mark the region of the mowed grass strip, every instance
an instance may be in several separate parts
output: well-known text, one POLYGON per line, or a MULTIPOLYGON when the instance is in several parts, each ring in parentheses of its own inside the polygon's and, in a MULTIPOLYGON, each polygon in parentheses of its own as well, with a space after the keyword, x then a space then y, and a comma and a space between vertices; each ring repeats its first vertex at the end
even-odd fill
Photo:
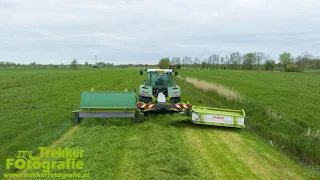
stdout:
POLYGON ((291 162, 279 152, 276 151, 259 139, 252 136, 239 130, 231 128, 223 128, 208 126, 202 126, 191 124, 189 120, 184 117, 168 115, 149 115, 147 121, 141 123, 137 123, 133 120, 129 119, 87 119, 82 122, 76 131, 63 138, 63 141, 57 141, 48 148, 53 149, 60 147, 67 147, 84 150, 84 169, 76 172, 81 173, 90 172, 90 179, 307 179, 310 177, 309 172, 291 162))
POLYGON ((198 169, 202 169, 206 179, 289 179, 312 179, 316 178, 316 174, 313 174, 291 161, 280 153, 257 138, 247 133, 238 132, 223 128, 201 127, 188 127, 183 129, 186 142, 189 144, 189 148, 193 148, 194 155, 198 157, 195 164, 198 169))
MULTIPOLYGON (((221 138, 214 137, 216 133, 220 133, 210 127, 196 127, 194 128, 184 128, 185 137, 186 141, 189 141, 190 147, 194 147, 194 152, 198 158, 197 161, 197 166, 203 169, 203 174, 210 174, 205 178, 212 179, 259 179, 243 162, 236 158, 238 156, 233 153, 229 147, 223 142, 221 138)), ((232 133, 237 133, 235 132, 229 132, 232 133)))
POLYGON ((315 177, 303 168, 284 156, 278 151, 270 147, 270 145, 266 144, 256 137, 245 132, 237 133, 231 133, 228 131, 223 130, 216 133, 217 138, 221 138, 224 143, 231 149, 233 153, 237 155, 237 159, 241 160, 243 162, 256 174, 263 179, 311 179, 315 177))
MULTIPOLYGON (((69 135, 64 141, 60 141, 53 146, 50 146, 50 149, 61 147, 70 147, 73 149, 80 149, 84 150, 84 169, 77 172, 82 173, 90 172, 90 179, 198 179, 201 175, 194 166, 193 157, 188 148, 184 142, 182 130, 179 126, 169 125, 178 120, 174 117, 167 115, 155 117, 153 115, 149 118, 152 120, 142 123, 137 123, 133 120, 129 119, 85 119, 76 132, 69 135)), ((186 120, 182 119, 182 123, 186 120)))

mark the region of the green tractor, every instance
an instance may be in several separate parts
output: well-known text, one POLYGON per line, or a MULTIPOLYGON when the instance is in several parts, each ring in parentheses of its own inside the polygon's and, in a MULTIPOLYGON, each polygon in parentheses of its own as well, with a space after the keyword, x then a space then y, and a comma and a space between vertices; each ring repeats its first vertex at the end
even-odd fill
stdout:
POLYGON ((235 110, 206 107, 192 105, 188 102, 181 102, 181 88, 173 82, 173 77, 178 75, 178 72, 173 69, 149 69, 146 68, 140 71, 140 75, 143 75, 145 70, 148 79, 144 81, 144 84, 140 85, 138 98, 136 95, 135 88, 133 91, 113 92, 105 91, 107 92, 82 92, 79 110, 73 111, 74 115, 74 122, 79 123, 82 118, 87 118, 91 117, 95 118, 113 118, 136 117, 144 119, 145 113, 150 112, 162 113, 165 112, 177 113, 181 115, 189 116, 194 124, 198 124, 245 128, 244 124, 245 114, 244 110, 235 110))
MULTIPOLYGON (((175 76, 177 76, 179 72, 169 69, 147 69, 147 79, 142 86, 140 84, 139 93, 139 102, 137 106, 142 112, 146 111, 141 107, 149 106, 147 107, 152 107, 152 111, 172 111, 172 108, 174 108, 174 105, 180 103, 181 90, 179 86, 174 84, 173 79, 172 73, 175 72, 175 76)), ((143 71, 141 70, 139 75, 143 75, 143 71)), ((151 110, 150 108, 147 110, 151 110)))

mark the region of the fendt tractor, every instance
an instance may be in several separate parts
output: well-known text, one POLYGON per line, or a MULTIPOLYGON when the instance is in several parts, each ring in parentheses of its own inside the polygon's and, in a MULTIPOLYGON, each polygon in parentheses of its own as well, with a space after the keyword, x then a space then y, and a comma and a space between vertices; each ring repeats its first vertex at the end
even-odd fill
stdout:
POLYGON ((189 116, 193 123, 198 124, 244 128, 245 111, 243 109, 239 110, 234 110, 199 106, 193 105, 188 102, 181 102, 181 88, 173 82, 173 77, 178 76, 178 72, 174 69, 148 69, 147 66, 139 71, 142 76, 146 71, 147 78, 142 85, 140 85, 138 97, 136 95, 136 90, 119 92, 101 91, 97 92, 93 91, 82 92, 81 97, 79 110, 73 111, 74 115, 74 123, 79 123, 84 118, 137 118, 139 122, 145 120, 145 114, 149 112, 160 113, 177 113, 185 116, 189 116))

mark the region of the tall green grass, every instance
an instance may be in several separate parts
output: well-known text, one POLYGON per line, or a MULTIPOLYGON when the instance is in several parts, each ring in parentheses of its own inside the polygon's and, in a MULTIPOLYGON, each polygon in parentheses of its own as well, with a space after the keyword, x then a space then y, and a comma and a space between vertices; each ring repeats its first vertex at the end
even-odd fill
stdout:
MULTIPOLYGON (((224 103, 216 104, 214 105, 218 107, 231 108, 241 108, 245 109, 247 116, 246 123, 246 130, 253 132, 264 138, 271 144, 283 152, 284 152, 305 165, 311 165, 318 169, 320 162, 320 145, 319 130, 317 126, 312 124, 307 121, 303 121, 272 110, 269 108, 256 102, 262 100, 252 101, 248 98, 252 97, 247 93, 248 99, 244 101, 238 101, 235 99, 231 99, 219 92, 222 88, 216 89, 212 88, 212 91, 207 91, 205 94, 224 103)), ((180 80, 179 82, 188 84, 194 88, 203 89, 202 85, 206 86, 212 82, 194 79, 190 81, 191 78, 184 78, 188 81, 184 82, 180 80)), ((205 77, 211 77, 210 71, 206 71, 205 77)), ((254 91, 256 88, 258 93, 259 89, 255 87, 251 87, 254 91)), ((216 80, 223 77, 215 76, 216 80)), ((190 75, 183 71, 184 72, 181 74, 190 75)), ((200 73, 199 77, 201 80, 201 73, 200 73)), ((251 79, 247 80, 251 82, 251 79)), ((243 73, 242 71, 239 76, 243 73)))
POLYGON ((319 92, 320 84, 320 74, 314 73, 289 73, 277 72, 255 71, 220 70, 204 70, 186 69, 178 71, 182 77, 192 77, 209 82, 213 82, 217 84, 221 84, 228 88, 235 90, 243 96, 249 101, 259 104, 274 111, 279 112, 287 117, 308 123, 310 126, 319 127, 320 129, 320 113, 319 109, 320 99, 320 90, 319 92))

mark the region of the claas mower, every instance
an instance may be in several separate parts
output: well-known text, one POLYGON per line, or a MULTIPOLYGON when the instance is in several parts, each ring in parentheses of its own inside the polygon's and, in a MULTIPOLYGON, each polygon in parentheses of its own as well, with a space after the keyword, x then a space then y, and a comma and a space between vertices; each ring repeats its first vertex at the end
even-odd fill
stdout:
POLYGON ((144 117, 146 113, 152 112, 157 113, 175 113, 186 116, 189 116, 192 122, 196 124, 210 125, 243 128, 245 127, 244 121, 245 117, 245 113, 243 109, 239 110, 235 110, 207 107, 193 105, 188 102, 181 102, 181 88, 173 82, 173 77, 178 76, 178 72, 174 69, 149 69, 146 67, 140 71, 140 75, 146 73, 147 79, 139 88, 139 94, 137 98, 136 94, 136 90, 120 92, 96 92, 94 91, 82 92, 81 97, 79 110, 73 111, 74 115, 74 123, 79 123, 84 118, 136 118, 140 121, 145 119, 144 117))

